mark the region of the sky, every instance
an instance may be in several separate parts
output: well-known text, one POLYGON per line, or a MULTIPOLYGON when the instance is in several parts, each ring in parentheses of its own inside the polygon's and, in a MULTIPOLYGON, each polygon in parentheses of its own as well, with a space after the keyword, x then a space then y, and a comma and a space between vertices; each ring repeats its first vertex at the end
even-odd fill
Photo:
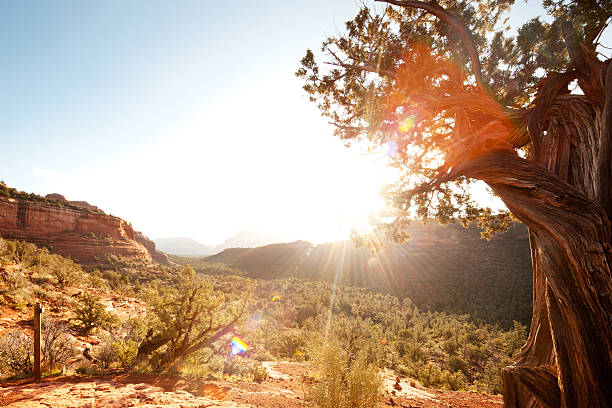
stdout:
MULTIPOLYGON (((20 190, 45 195, 56 191, 70 200, 84 200, 128 221, 151 238, 183 236, 214 246, 244 229, 321 243, 345 238, 352 227, 364 227, 371 211, 381 206, 377 191, 394 175, 386 168, 383 156, 345 148, 308 98, 294 74, 307 48, 318 49, 325 38, 338 32, 356 13, 359 5, 353 0, 268 1, 248 2, 130 0, 126 1, 0 1, 0 180, 20 190)), ((520 3, 511 21, 513 25, 542 13, 539 7, 520 3)))

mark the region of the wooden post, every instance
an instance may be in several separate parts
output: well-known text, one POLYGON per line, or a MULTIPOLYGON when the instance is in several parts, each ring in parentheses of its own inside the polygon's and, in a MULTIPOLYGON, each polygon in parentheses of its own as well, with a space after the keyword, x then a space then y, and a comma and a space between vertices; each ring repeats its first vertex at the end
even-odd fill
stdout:
POLYGON ((40 303, 36 303, 34 310, 34 382, 41 382, 41 329, 41 315, 44 310, 41 306, 40 303))

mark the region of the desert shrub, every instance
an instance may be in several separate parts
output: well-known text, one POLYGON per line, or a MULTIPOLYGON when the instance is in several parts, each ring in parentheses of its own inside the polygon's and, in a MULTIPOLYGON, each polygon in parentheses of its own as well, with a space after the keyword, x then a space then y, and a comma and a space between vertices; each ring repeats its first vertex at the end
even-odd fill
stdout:
POLYGON ((106 311, 104 305, 99 302, 100 297, 94 293, 86 292, 76 304, 73 309, 76 321, 83 333, 88 333, 94 328, 108 325, 113 323, 113 317, 110 313, 106 311))
POLYGON ((257 382, 261 382, 266 380, 267 379, 269 374, 267 369, 261 364, 257 364, 253 366, 252 371, 253 381, 257 382))
POLYGON ((446 354, 450 355, 454 355, 458 351, 460 346, 456 340, 447 340, 442 343, 442 348, 446 354))
POLYGON ((50 370, 62 367, 68 360, 71 357, 75 354, 75 350, 71 342, 67 326, 59 321, 48 318, 43 318, 41 324, 41 365, 46 370, 50 370))
POLYGON ((29 283, 22 271, 10 269, 6 269, 1 275, 0 273, 0 278, 9 290, 10 291, 15 291, 21 288, 26 287, 29 283))
POLYGON ((315 361, 318 371, 317 376, 319 381, 306 396, 310 403, 321 408, 368 408, 378 406, 382 390, 382 379, 376 366, 368 363, 364 355, 355 356, 349 353, 343 345, 337 338, 333 337, 324 346, 313 349, 311 353, 315 357, 315 361))
POLYGON ((274 361, 275 359, 273 355, 267 351, 263 350, 264 351, 259 351, 252 357, 256 360, 261 362, 264 361, 274 361))
POLYGON ((220 379, 223 377, 223 373, 226 362, 226 358, 210 348, 203 348, 192 354, 185 359, 181 369, 181 375, 185 376, 203 378, 216 379, 220 379))
POLYGON ((507 356, 501 360, 497 362, 493 362, 485 367, 484 372, 482 378, 478 384, 478 388, 495 394, 502 394, 501 369, 504 367, 511 364, 513 362, 507 356))
POLYGON ((236 355, 231 358, 225 362, 223 370, 223 374, 233 377, 238 377, 245 378, 249 376, 253 371, 256 365, 261 365, 260 363, 252 359, 238 355, 236 355))
POLYGON ((251 282, 244 280, 242 289, 233 293, 216 290, 209 280, 199 275, 187 265, 179 270, 175 285, 153 285, 147 288, 146 298, 149 308, 148 321, 151 327, 146 336, 140 344, 137 357, 139 361, 149 360, 149 365, 157 370, 175 369, 192 354, 220 340, 232 328, 246 319, 248 306, 251 300, 251 282))
POLYGON ((47 300, 50 298, 46 289, 37 285, 32 288, 32 296, 38 300, 47 300))
POLYGON ((448 359, 447 364, 449 371, 454 372, 452 373, 460 371, 465 372, 467 371, 467 363, 465 360, 458 356, 452 356, 448 359))
POLYGON ((132 366, 135 360, 137 353, 138 349, 138 345, 135 341, 129 340, 121 340, 112 343, 117 359, 121 366, 122 367, 128 367, 132 366))
POLYGON ((422 382, 425 387, 437 387, 441 386, 444 381, 442 375, 442 370, 437 366, 431 363, 426 363, 417 368, 416 375, 418 380, 422 382))
POLYGON ((108 286, 106 281, 102 278, 102 274, 99 270, 95 270, 93 271, 87 275, 89 286, 94 288, 101 289, 108 289, 108 286))
POLYGON ((123 368, 131 367, 134 364, 138 349, 138 343, 132 340, 124 339, 113 339, 109 336, 103 344, 103 345, 95 357, 104 365, 104 368, 108 368, 115 363, 119 366, 123 368))
POLYGON ((102 278, 106 280, 108 285, 113 289, 117 289, 125 286, 129 284, 129 279, 124 275, 114 270, 105 270, 101 273, 102 278))
POLYGON ((297 353, 303 349, 305 345, 305 341, 300 331, 289 331, 281 334, 279 341, 278 348, 278 354, 282 357, 286 357, 293 358, 297 353))
POLYGON ((80 267, 70 259, 58 256, 54 256, 49 262, 47 267, 50 272, 56 279, 59 286, 71 285, 79 281, 81 277, 82 271, 80 267))
POLYGON ((122 325, 122 329, 125 333, 124 340, 132 341, 136 343, 140 343, 145 337, 148 329, 148 327, 144 319, 136 317, 125 320, 122 325))
POLYGON ((468 360, 473 363, 478 364, 483 364, 490 357, 490 353, 486 350, 481 347, 478 347, 471 344, 465 345, 465 354, 468 360))
POLYGON ((223 374, 232 377, 259 382, 265 381, 268 377, 268 370, 258 361, 251 358, 237 355, 224 362, 223 374))
POLYGON ((96 351, 95 358, 102 364, 104 368, 109 368, 117 359, 115 354, 115 350, 112 344, 112 339, 108 336, 103 342, 101 347, 96 351))
POLYGON ((47 249, 39 249, 34 245, 23 241, 5 240, 4 243, 2 252, 0 254, 4 262, 18 264, 23 267, 28 268, 39 264, 41 257, 48 254, 47 249))
POLYGON ((33 371, 33 347, 31 338, 19 330, 15 329, 4 334, 0 339, 0 366, 4 375, 30 375, 33 371))
POLYGON ((451 373, 445 370, 442 374, 442 386, 451 390, 457 391, 458 390, 464 390, 467 385, 467 380, 465 376, 462 372, 458 371, 458 372, 451 373))
POLYGON ((18 309, 23 311, 34 305, 36 299, 33 288, 27 287, 21 287, 13 292, 11 295, 13 302, 13 306, 18 309))

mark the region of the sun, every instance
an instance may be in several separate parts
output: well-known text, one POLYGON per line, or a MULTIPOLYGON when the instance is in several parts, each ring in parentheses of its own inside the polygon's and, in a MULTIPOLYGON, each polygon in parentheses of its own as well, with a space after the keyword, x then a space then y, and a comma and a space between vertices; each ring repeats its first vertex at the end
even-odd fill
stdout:
POLYGON ((383 152, 375 156, 359 155, 351 158, 345 165, 344 172, 329 172, 326 177, 322 175, 318 177, 320 193, 309 197, 306 207, 312 210, 305 212, 302 222, 304 233, 304 238, 314 243, 323 243, 349 239, 352 232, 367 233, 373 228, 377 214, 385 209, 385 202, 380 193, 382 188, 393 180, 394 171, 386 165, 386 160, 379 160, 379 156, 387 154, 383 152))

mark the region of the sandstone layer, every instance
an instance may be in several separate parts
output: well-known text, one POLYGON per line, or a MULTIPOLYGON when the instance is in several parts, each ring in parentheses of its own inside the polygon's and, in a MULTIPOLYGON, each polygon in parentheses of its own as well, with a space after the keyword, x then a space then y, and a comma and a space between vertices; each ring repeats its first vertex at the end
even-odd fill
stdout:
POLYGON ((75 201, 64 201, 62 196, 52 195, 46 198, 30 199, 24 193, 17 196, 0 196, 0 236, 7 239, 17 239, 48 247, 53 252, 69 257, 85 266, 95 266, 107 259, 109 255, 117 255, 131 261, 150 262, 154 259, 158 262, 168 264, 166 255, 155 250, 155 244, 143 235, 134 231, 130 223, 118 217, 105 214, 89 204, 81 206, 75 201))

